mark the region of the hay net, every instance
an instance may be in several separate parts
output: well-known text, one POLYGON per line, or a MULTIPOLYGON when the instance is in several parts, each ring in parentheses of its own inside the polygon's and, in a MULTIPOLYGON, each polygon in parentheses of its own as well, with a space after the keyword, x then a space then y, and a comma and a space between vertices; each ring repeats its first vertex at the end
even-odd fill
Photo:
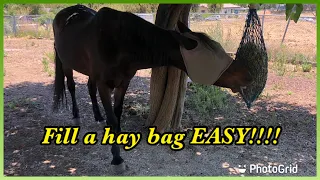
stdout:
POLYGON ((242 89, 240 93, 246 103, 247 107, 250 108, 253 101, 255 101, 262 92, 265 86, 267 80, 268 68, 268 60, 267 53, 263 37, 262 29, 261 25, 260 20, 256 11, 256 9, 249 9, 245 25, 244 30, 243 36, 236 54, 235 60, 239 61, 245 64, 249 69, 250 74, 252 75, 253 81, 251 85, 246 87, 246 89, 242 89))

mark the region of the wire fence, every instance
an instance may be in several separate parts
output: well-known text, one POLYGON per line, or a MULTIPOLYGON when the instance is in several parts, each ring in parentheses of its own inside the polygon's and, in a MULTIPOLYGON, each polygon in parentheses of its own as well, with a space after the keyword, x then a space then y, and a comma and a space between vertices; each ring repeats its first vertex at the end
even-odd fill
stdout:
MULTIPOLYGON (((52 31, 51 26, 52 28, 52 23, 53 19, 45 17, 46 16, 36 15, 31 15, 11 16, 6 16, 8 15, 4 16, 4 36, 14 35, 16 36, 22 33, 45 31, 52 31)), ((139 13, 138 16, 152 23, 154 23, 154 14, 145 14, 139 13)))
MULTIPOLYGON (((276 53, 278 47, 281 49, 283 41, 284 41, 286 48, 291 52, 303 54, 311 60, 315 67, 316 51, 316 24, 316 16, 301 16, 298 22, 289 24, 290 21, 286 21, 285 15, 273 14, 259 14, 260 19, 262 24, 263 34, 268 51, 271 55, 276 53), (304 48, 297 48, 297 46, 302 47, 304 48)), ((228 54, 234 56, 240 42, 242 36, 243 30, 247 15, 246 13, 231 14, 205 13, 190 13, 189 18, 189 26, 193 31, 204 32, 222 45, 228 54)), ((37 15, 25 15, 23 16, 4 16, 4 36, 17 36, 15 37, 30 36, 33 38, 46 38, 53 39, 52 23, 53 19, 45 16, 37 15)), ((156 13, 134 13, 138 16, 154 24, 156 13)))
MULTIPOLYGON (((237 50, 237 44, 239 44, 242 36, 242 32, 247 14, 245 13, 232 14, 204 13, 190 13, 189 18, 189 25, 192 30, 202 32, 206 30, 217 31, 222 31, 220 32, 210 32, 209 35, 219 42, 222 42, 229 38, 229 42, 224 42, 224 48, 232 54, 237 50), (230 39, 229 34, 233 35, 236 34, 231 41, 230 39)), ((53 19, 45 16, 37 15, 25 15, 23 16, 4 16, 4 36, 21 36, 30 35, 37 38, 53 38, 52 23, 53 19)), ((275 42, 271 39, 267 39, 269 35, 276 32, 281 36, 282 42, 284 41, 288 27, 298 26, 301 27, 301 31, 306 31, 308 24, 316 24, 316 16, 301 16, 299 20, 298 24, 292 23, 288 26, 288 21, 285 20, 285 15, 271 14, 260 14, 259 16, 261 21, 265 40, 267 46, 274 46, 275 42)), ((154 24, 156 13, 136 13, 136 15, 154 24)), ((310 33, 308 32, 300 32, 302 33, 296 36, 303 36, 310 33)), ((311 54, 315 54, 315 50, 312 50, 311 54)), ((287 34, 291 35, 292 31, 289 31, 287 34)))
MULTIPOLYGON (((6 36, 13 35, 17 35, 21 33, 27 32, 38 31, 50 31, 51 29, 52 19, 39 15, 23 15, 21 16, 4 16, 4 35, 6 36)), ((247 14, 228 14, 206 13, 190 13, 189 20, 189 25, 194 22, 209 21, 214 21, 235 20, 245 20, 247 14)), ((140 17, 154 24, 155 18, 155 14, 149 13, 135 13, 140 17)), ((265 18, 280 19, 284 19, 286 15, 269 14, 264 15, 260 15, 263 24, 265 18)), ((311 23, 316 23, 316 17, 309 16, 300 17, 300 21, 307 21, 311 23)))

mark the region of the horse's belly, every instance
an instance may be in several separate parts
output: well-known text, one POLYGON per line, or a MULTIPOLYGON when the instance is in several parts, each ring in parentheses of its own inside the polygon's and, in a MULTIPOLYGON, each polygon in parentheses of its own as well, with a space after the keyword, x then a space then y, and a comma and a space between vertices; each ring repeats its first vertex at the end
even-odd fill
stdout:
POLYGON ((72 69, 80 73, 87 75, 89 75, 91 65, 86 55, 80 50, 74 50, 74 52, 68 51, 64 51, 64 50, 59 52, 59 50, 58 49, 58 54, 61 61, 63 65, 63 67, 72 69), (81 52, 83 53, 80 53, 81 52))

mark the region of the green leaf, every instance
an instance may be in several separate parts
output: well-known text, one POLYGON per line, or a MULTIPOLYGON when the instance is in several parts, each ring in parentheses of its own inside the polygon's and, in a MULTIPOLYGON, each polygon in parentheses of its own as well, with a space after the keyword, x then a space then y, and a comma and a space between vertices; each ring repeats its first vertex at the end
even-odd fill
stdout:
POLYGON ((286 4, 286 20, 289 20, 289 16, 291 21, 292 20, 296 23, 297 23, 303 10, 303 5, 301 4, 286 4), (294 11, 295 9, 295 13, 294 11))
POLYGON ((303 5, 301 4, 296 4, 296 12, 292 15, 292 19, 293 19, 296 24, 303 10, 303 5))
POLYGON ((285 11, 286 15, 286 20, 288 20, 292 12, 293 8, 295 4, 286 4, 286 13, 285 11))

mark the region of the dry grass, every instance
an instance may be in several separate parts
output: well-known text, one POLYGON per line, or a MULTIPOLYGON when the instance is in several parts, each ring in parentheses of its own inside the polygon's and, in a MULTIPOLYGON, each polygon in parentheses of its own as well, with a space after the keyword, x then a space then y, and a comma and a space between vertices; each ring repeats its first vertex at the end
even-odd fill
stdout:
MULTIPOLYGON (((298 21, 298 23, 290 22, 290 23, 285 39, 284 44, 288 49, 289 52, 301 53, 309 57, 315 61, 316 49, 316 24, 308 22, 298 21)), ((201 22, 191 22, 190 26, 193 31, 198 31, 205 32, 216 27, 219 23, 222 27, 223 40, 230 40, 235 46, 229 49, 227 47, 227 51, 235 52, 241 40, 245 21, 244 17, 241 17, 237 19, 221 19, 221 21, 201 22)), ((273 51, 279 48, 280 46, 287 22, 283 17, 266 17, 264 21, 264 38, 266 46, 269 51, 273 51)), ((219 39, 216 40, 219 41, 219 39)))

